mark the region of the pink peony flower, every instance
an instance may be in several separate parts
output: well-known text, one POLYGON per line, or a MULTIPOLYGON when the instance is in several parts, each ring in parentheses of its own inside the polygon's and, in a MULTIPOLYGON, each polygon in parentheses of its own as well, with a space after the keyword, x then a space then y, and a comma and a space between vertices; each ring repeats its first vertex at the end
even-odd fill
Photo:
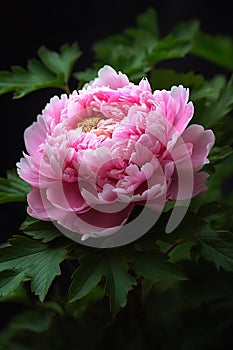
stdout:
POLYGON ((31 185, 32 189, 28 195, 28 212, 32 217, 44 220, 51 220, 85 239, 89 237, 105 237, 117 232, 127 221, 135 205, 147 206, 156 212, 161 212, 168 201, 189 199, 207 190, 205 183, 208 175, 200 170, 208 161, 207 157, 215 141, 214 133, 210 130, 206 130, 200 125, 188 125, 192 118, 194 111, 193 103, 188 101, 189 91, 182 86, 173 86, 170 91, 152 91, 148 79, 142 79, 138 85, 131 83, 125 74, 117 73, 111 66, 104 66, 99 72, 96 79, 68 96, 53 97, 33 124, 25 130, 24 138, 28 155, 24 154, 17 166, 19 176, 31 185))

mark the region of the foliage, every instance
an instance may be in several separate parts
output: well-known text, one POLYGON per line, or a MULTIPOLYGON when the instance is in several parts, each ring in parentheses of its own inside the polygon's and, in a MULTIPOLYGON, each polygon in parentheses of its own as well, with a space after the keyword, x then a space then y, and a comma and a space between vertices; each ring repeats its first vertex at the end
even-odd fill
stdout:
MULTIPOLYGON (((132 81, 138 81, 143 76, 148 76, 154 89, 167 88, 179 83, 189 88, 195 107, 194 121, 213 129, 216 136, 216 143, 210 154, 210 163, 204 167, 210 175, 207 181, 208 191, 192 200, 187 213, 181 224, 170 234, 165 233, 166 222, 172 210, 173 203, 164 212, 153 228, 137 241, 122 247, 107 249, 93 248, 80 245, 61 235, 52 222, 44 222, 27 217, 23 218, 19 231, 0 247, 0 300, 2 309, 19 305, 19 311, 7 320, 0 335, 1 349, 25 350, 30 349, 59 349, 75 347, 81 349, 99 349, 109 346, 113 349, 146 349, 153 344, 153 348, 174 349, 174 342, 181 349, 219 349, 215 345, 229 338, 233 327, 232 319, 233 301, 232 297, 233 279, 233 194, 229 184, 233 171, 232 129, 233 105, 233 41, 229 38, 212 36, 201 31, 198 21, 180 23, 165 37, 160 37, 155 11, 150 9, 138 17, 134 28, 127 28, 120 34, 105 38, 93 46, 94 59, 92 66, 83 71, 76 71, 78 58, 81 54, 77 43, 62 45, 59 53, 44 47, 38 49, 38 59, 28 60, 27 69, 14 65, 11 71, 0 71, 0 94, 13 93, 13 98, 20 98, 39 89, 57 87, 68 93, 70 80, 75 78, 77 89, 96 75, 98 68, 107 63, 127 74, 132 81), (216 65, 219 70, 227 70, 227 74, 219 73, 210 79, 196 72, 195 65, 191 71, 182 71, 182 62, 196 57, 216 65), (175 60, 180 63, 180 71, 172 67, 175 60)), ((0 182, 0 203, 25 202, 29 187, 12 168, 0 182)))

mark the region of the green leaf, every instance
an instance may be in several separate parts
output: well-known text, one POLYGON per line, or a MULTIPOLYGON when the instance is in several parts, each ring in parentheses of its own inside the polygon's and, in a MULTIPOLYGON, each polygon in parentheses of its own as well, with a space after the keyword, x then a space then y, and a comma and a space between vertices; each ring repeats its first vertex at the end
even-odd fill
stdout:
POLYGON ((72 302, 85 296, 99 283, 103 275, 102 270, 102 256, 99 254, 88 254, 80 259, 80 265, 77 269, 72 276, 72 282, 70 286, 69 293, 69 302, 72 302))
POLYGON ((26 340, 30 337, 28 332, 32 332, 33 340, 37 333, 39 337, 41 333, 48 331, 50 326, 52 322, 52 315, 43 313, 39 311, 35 310, 29 310, 13 317, 10 321, 7 327, 4 327, 4 331, 0 332, 0 342, 2 350, 12 349, 17 350, 28 350, 33 348, 29 344, 29 348, 25 343, 25 339, 23 339, 23 342, 19 341, 19 339, 26 335, 26 340))
POLYGON ((0 95, 5 94, 9 92, 14 92, 13 98, 20 98, 32 92, 43 88, 50 87, 58 87, 63 85, 62 77, 57 77, 45 67, 36 59, 29 59, 27 66, 27 70, 21 67, 16 65, 11 67, 11 71, 0 71, 0 95))
MULTIPOLYGON (((214 172, 209 177, 206 182, 206 184, 208 187, 208 192, 202 194, 192 199, 191 203, 192 207, 196 210, 205 203, 216 201, 221 202, 223 199, 223 194, 222 187, 225 181, 232 178, 233 170, 233 155, 230 155, 219 163, 214 165, 214 172)), ((224 196, 226 200, 230 199, 230 195, 232 191, 228 191, 224 196)), ((209 164, 206 165, 209 167, 209 164)), ((231 202, 232 204, 232 199, 231 202)))
POLYGON ((119 310, 120 308, 125 306, 127 301, 127 295, 132 286, 136 284, 136 280, 128 272, 129 267, 122 257, 112 253, 108 253, 104 254, 102 253, 91 254, 84 256, 81 260, 81 264, 72 276, 73 281, 70 287, 69 294, 69 301, 72 302, 85 296, 100 282, 103 277, 105 278, 105 294, 109 297, 111 310, 115 315, 119 310))
POLYGON ((210 228, 208 228, 202 231, 200 234, 196 236, 197 244, 198 249, 199 247, 200 254, 215 265, 217 269, 221 268, 227 271, 233 271, 233 234, 229 232, 225 231, 215 231, 210 228))
POLYGON ((225 116, 231 111, 233 110, 233 74, 227 83, 222 89, 220 92, 219 97, 216 101, 212 101, 212 103, 206 106, 202 112, 203 114, 207 116, 205 126, 207 127, 211 127, 220 119, 225 116))
POLYGON ((172 86, 177 85, 182 85, 185 87, 190 87, 191 89, 191 94, 194 88, 199 90, 201 86, 205 83, 205 80, 202 75, 198 74, 195 74, 195 73, 191 71, 187 73, 183 73, 177 72, 171 69, 155 69, 151 71, 150 78, 150 84, 151 82, 153 88, 156 89, 170 89, 172 86))
POLYGON ((16 270, 7 270, 0 272, 0 296, 3 297, 4 297, 8 295, 13 291, 18 288, 21 283, 24 279, 26 272, 26 270, 20 272, 16 270))
POLYGON ((173 248, 169 254, 169 257, 171 262, 179 263, 179 261, 184 260, 192 260, 191 254, 191 250, 196 244, 195 240, 191 240, 178 244, 177 244, 174 249, 173 248))
POLYGON ((9 270, 15 270, 20 273, 26 270, 26 274, 31 280, 31 287, 33 292, 37 295, 42 302, 45 299, 47 292, 55 277, 61 273, 59 264, 64 260, 66 252, 66 245, 62 241, 57 242, 52 245, 44 244, 39 241, 36 241, 26 237, 20 236, 13 236, 15 237, 9 240, 11 246, 6 247, 1 249, 0 264, 0 271, 9 270))
POLYGON ((119 256, 110 253, 106 254, 104 268, 105 266, 105 270, 104 274, 106 279, 105 292, 108 297, 109 297, 111 310, 112 310, 113 314, 117 313, 119 309, 125 306, 127 302, 127 296, 128 292, 132 289, 133 285, 137 284, 135 278, 128 273, 129 268, 126 262, 119 256))
POLYGON ((14 169, 7 171, 7 173, 6 178, 2 177, 0 179, 0 204, 12 202, 26 201, 26 197, 31 187, 24 181, 20 178, 14 169))
POLYGON ((42 221, 33 218, 29 216, 28 216, 25 221, 21 224, 20 229, 21 230, 28 235, 34 238, 35 239, 41 239, 43 243, 45 243, 49 242, 58 237, 62 235, 61 234, 59 230, 54 226, 52 222, 42 221))
POLYGON ((96 78, 97 74, 97 70, 92 68, 87 68, 86 70, 73 73, 73 76, 78 80, 85 82, 89 82, 95 78, 96 78))
POLYGON ((14 92, 13 98, 20 98, 28 94, 33 91, 44 88, 52 87, 64 89, 66 90, 66 85, 70 76, 73 65, 80 55, 80 52, 76 43, 70 46, 66 44, 61 47, 59 54, 49 50, 43 46, 38 51, 39 60, 35 58, 29 60, 27 64, 27 69, 21 67, 16 65, 11 67, 11 71, 0 71, 0 94, 4 94, 10 92, 14 92))
POLYGON ((58 77, 61 73, 63 75, 63 79, 64 83, 68 83, 69 78, 71 74, 73 67, 78 58, 80 57, 81 53, 77 44, 78 43, 74 43, 70 46, 67 44, 62 45, 60 49, 60 53, 55 52, 48 49, 44 46, 40 47, 38 51, 38 55, 41 60, 46 67, 52 72, 56 74, 58 77))
POLYGON ((207 81, 204 81, 202 86, 198 86, 198 89, 194 89, 196 90, 192 92, 192 100, 206 99, 206 103, 209 104, 213 102, 211 101, 215 101, 219 98, 221 90, 225 87, 226 83, 226 77, 223 75, 217 74, 211 79, 207 81))
POLYGON ((148 56, 148 61, 151 63, 156 64, 161 61, 170 59, 175 58, 180 58, 184 57, 188 53, 189 53, 192 47, 192 40, 198 29, 199 24, 198 21, 191 21, 188 23, 180 23, 175 27, 171 33, 166 36, 161 40, 157 42, 151 51, 148 56))
MULTIPOLYGON (((192 239, 194 234, 198 233, 206 224, 202 218, 196 215, 196 214, 190 207, 185 215, 183 219, 175 230, 169 233, 169 234, 165 231, 167 223, 169 219, 173 209, 171 207, 167 212, 163 213, 155 225, 150 229, 150 235, 148 235, 149 240, 151 235, 155 240, 161 240, 166 242, 172 244, 181 239, 186 241, 192 239), (189 224, 195 221, 195 225, 191 225, 189 224)), ((147 236, 145 234, 142 241, 147 240, 147 236)), ((178 203, 173 202, 174 205, 178 203)), ((177 210, 179 207, 177 205, 177 210)), ((188 205, 184 205, 185 207, 188 205)), ((182 202, 181 207, 182 209, 182 202)))
POLYGON ((221 147, 216 146, 212 149, 210 154, 209 156, 209 160, 212 166, 219 163, 226 158, 232 155, 233 153, 233 148, 227 145, 225 145, 221 147))
POLYGON ((226 219, 232 212, 232 206, 231 206, 223 201, 215 201, 208 203, 204 203, 199 209, 197 214, 198 216, 203 218, 205 221, 210 222, 219 222, 220 218, 226 219))
POLYGON ((108 37, 106 39, 97 41, 93 46, 93 49, 95 57, 95 66, 101 67, 104 64, 110 64, 114 69, 124 71, 124 73, 128 75, 131 80, 141 78, 141 74, 147 72, 149 69, 147 58, 148 53, 153 47, 158 38, 158 30, 156 14, 154 9, 150 8, 137 17, 135 27, 131 28, 126 28, 121 34, 108 37))
POLYGON ((141 275, 149 280, 153 282, 157 282, 161 280, 171 280, 175 281, 188 279, 178 266, 168 261, 168 257, 167 255, 157 251, 153 251, 139 252, 136 253, 134 259, 130 263, 133 269, 139 277, 141 275))
POLYGON ((139 29, 142 29, 153 35, 154 39, 160 38, 159 37, 159 32, 158 21, 156 12, 154 8, 148 8, 146 11, 137 17, 136 21, 139 29))
POLYGON ((36 333, 40 333, 44 332, 48 330, 52 321, 52 316, 43 312, 43 313, 39 311, 35 310, 31 311, 30 309, 30 311, 26 311, 14 317, 11 321, 11 325, 10 326, 12 330, 13 328, 15 332, 26 331, 30 331, 36 333))
POLYGON ((211 35, 198 31, 194 38, 193 46, 190 52, 218 65, 233 71, 233 42, 232 38, 225 36, 211 35))

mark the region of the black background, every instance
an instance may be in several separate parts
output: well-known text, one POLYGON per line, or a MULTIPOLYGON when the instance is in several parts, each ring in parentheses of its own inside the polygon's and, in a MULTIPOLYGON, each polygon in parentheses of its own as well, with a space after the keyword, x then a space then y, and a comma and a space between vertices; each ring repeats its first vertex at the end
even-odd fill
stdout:
MULTIPOLYGON (((0 33, 0 43, 1 47, 0 58, 0 70, 9 70, 12 65, 19 65, 26 67, 27 60, 35 56, 39 47, 43 44, 52 50, 58 50, 63 43, 77 41, 83 54, 77 65, 77 69, 84 69, 92 64, 92 55, 91 46, 95 41, 120 32, 125 28, 134 25, 136 16, 144 11, 149 7, 154 7, 157 13, 161 36, 167 34, 177 22, 193 19, 199 19, 201 27, 206 33, 233 36, 233 26, 232 13, 229 2, 224 0, 218 2, 194 0, 173 0, 113 1, 89 1, 85 0, 79 1, 31 1, 27 2, 19 1, 5 1, 1 8, 0 33)), ((0 96, 1 135, 0 140, 1 160, 0 175, 5 176, 7 170, 14 168, 16 163, 22 155, 22 150, 24 149, 23 130, 33 122, 52 96, 60 92, 49 90, 43 90, 31 94, 19 100, 12 100, 12 94, 0 96)), ((25 208, 23 204, 9 204, 1 206, 1 240, 15 232, 22 218, 25 208)), ((198 62, 192 69, 207 76, 219 72, 218 68, 198 62)))

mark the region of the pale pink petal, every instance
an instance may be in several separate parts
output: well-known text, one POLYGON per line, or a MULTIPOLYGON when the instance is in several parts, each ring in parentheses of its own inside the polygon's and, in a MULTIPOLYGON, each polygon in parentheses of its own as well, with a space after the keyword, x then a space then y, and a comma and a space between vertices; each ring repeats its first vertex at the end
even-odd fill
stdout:
POLYGON ((102 191, 101 192, 97 192, 95 188, 93 186, 89 186, 85 184, 80 188, 82 196, 89 205, 92 206, 99 204, 108 204, 116 202, 117 198, 117 196, 115 192, 114 193, 115 188, 116 187, 108 183, 106 183, 103 187, 102 191))
POLYGON ((33 187, 28 196, 28 212, 31 216, 44 220, 56 221, 62 227, 80 235, 84 240, 90 237, 103 237, 117 232, 127 220, 135 205, 147 206, 160 213, 167 201, 189 199, 207 190, 205 183, 208 175, 204 172, 198 172, 208 161, 208 156, 215 140, 213 132, 198 125, 192 125, 186 128, 194 113, 194 108, 189 98, 189 90, 180 85, 172 87, 170 91, 162 90, 152 91, 149 83, 145 77, 137 84, 131 83, 126 75, 116 71, 111 67, 106 65, 98 71, 98 77, 81 89, 70 94, 53 97, 33 124, 25 130, 24 137, 27 151, 17 164, 18 175, 33 187))
POLYGON ((26 157, 22 158, 21 158, 19 162, 15 165, 17 165, 17 172, 20 177, 31 185, 35 187, 39 187, 39 176, 38 169, 32 167, 32 166, 26 157))
POLYGON ((191 159, 195 170, 196 171, 200 170, 208 161, 207 157, 214 144, 215 140, 215 137, 212 131, 213 130, 204 130, 203 126, 195 124, 193 124, 188 127, 184 132, 182 136, 183 141, 186 142, 192 143, 193 146, 192 151, 191 159))
POLYGON ((53 172, 53 170, 49 164, 42 159, 24 154, 24 155, 17 164, 17 171, 20 177, 34 187, 40 188, 44 188, 48 186, 55 181, 58 180, 58 176, 53 172))
POLYGON ((25 145, 29 155, 37 156, 37 155, 42 149, 42 147, 41 147, 46 140, 47 136, 47 127, 45 123, 44 119, 42 115, 41 115, 39 116, 38 117, 37 122, 35 122, 25 130, 24 135, 25 145))
POLYGON ((67 229, 78 233, 83 235, 82 241, 90 237, 103 237, 111 235, 120 230, 120 229, 124 224, 127 220, 134 207, 134 204, 130 204, 122 210, 117 212, 111 213, 104 212, 104 206, 102 206, 102 210, 100 211, 92 209, 85 213, 79 215, 75 215, 70 212, 66 212, 66 214, 57 219, 58 223, 67 229))
POLYGON ((156 103, 158 107, 158 111, 166 118, 168 125, 172 133, 177 131, 181 134, 193 116, 194 111, 194 107, 192 102, 188 102, 188 97, 189 91, 180 85, 179 87, 173 86, 170 93, 167 90, 157 91, 154 94, 156 103))
POLYGON ((80 233, 85 233, 85 231, 91 231, 95 233, 100 232, 104 229, 122 225, 122 223, 126 220, 133 209, 135 204, 131 203, 129 205, 125 206, 123 210, 115 211, 111 213, 108 212, 107 205, 106 207, 106 211, 104 206, 100 206, 101 211, 95 209, 91 209, 88 211, 79 215, 77 219, 76 223, 82 232, 80 233))
POLYGON ((98 78, 95 79, 91 85, 92 88, 104 86, 108 86, 112 89, 116 90, 123 87, 128 85, 129 83, 128 77, 120 72, 118 73, 111 67, 107 65, 106 65, 98 71, 98 78))
POLYGON ((57 96, 52 97, 45 107, 43 111, 43 115, 49 131, 49 133, 51 133, 55 127, 57 125, 61 122, 61 118, 63 110, 65 107, 68 100, 68 98, 66 94, 62 94, 60 98, 57 96))
POLYGON ((207 185, 205 183, 207 179, 209 176, 209 174, 205 172, 199 172, 194 175, 194 182, 193 197, 194 197, 207 191, 208 189, 207 185))
POLYGON ((30 216, 42 220, 46 220, 48 221, 64 215, 64 212, 54 207, 47 199, 45 190, 41 190, 34 188, 29 192, 29 193, 27 197, 28 204, 29 206, 27 210, 30 216))
POLYGON ((50 185, 46 192, 46 195, 48 199, 52 204, 55 207, 61 209, 65 211, 82 212, 87 210, 90 208, 89 207, 81 195, 79 187, 78 182, 71 183, 67 182, 63 182, 59 181, 61 182, 56 182, 50 185))
POLYGON ((196 196, 207 190, 207 187, 205 183, 209 175, 205 172, 195 173, 192 178, 190 178, 190 174, 187 174, 187 176, 185 176, 187 169, 182 169, 181 174, 181 181, 178 180, 178 176, 174 176, 170 187, 168 191, 168 198, 171 200, 186 200, 196 196), (192 188, 191 186, 192 183, 192 188))
POLYGON ((139 83, 139 88, 143 91, 147 91, 152 92, 152 90, 150 84, 146 78, 143 78, 139 83))

